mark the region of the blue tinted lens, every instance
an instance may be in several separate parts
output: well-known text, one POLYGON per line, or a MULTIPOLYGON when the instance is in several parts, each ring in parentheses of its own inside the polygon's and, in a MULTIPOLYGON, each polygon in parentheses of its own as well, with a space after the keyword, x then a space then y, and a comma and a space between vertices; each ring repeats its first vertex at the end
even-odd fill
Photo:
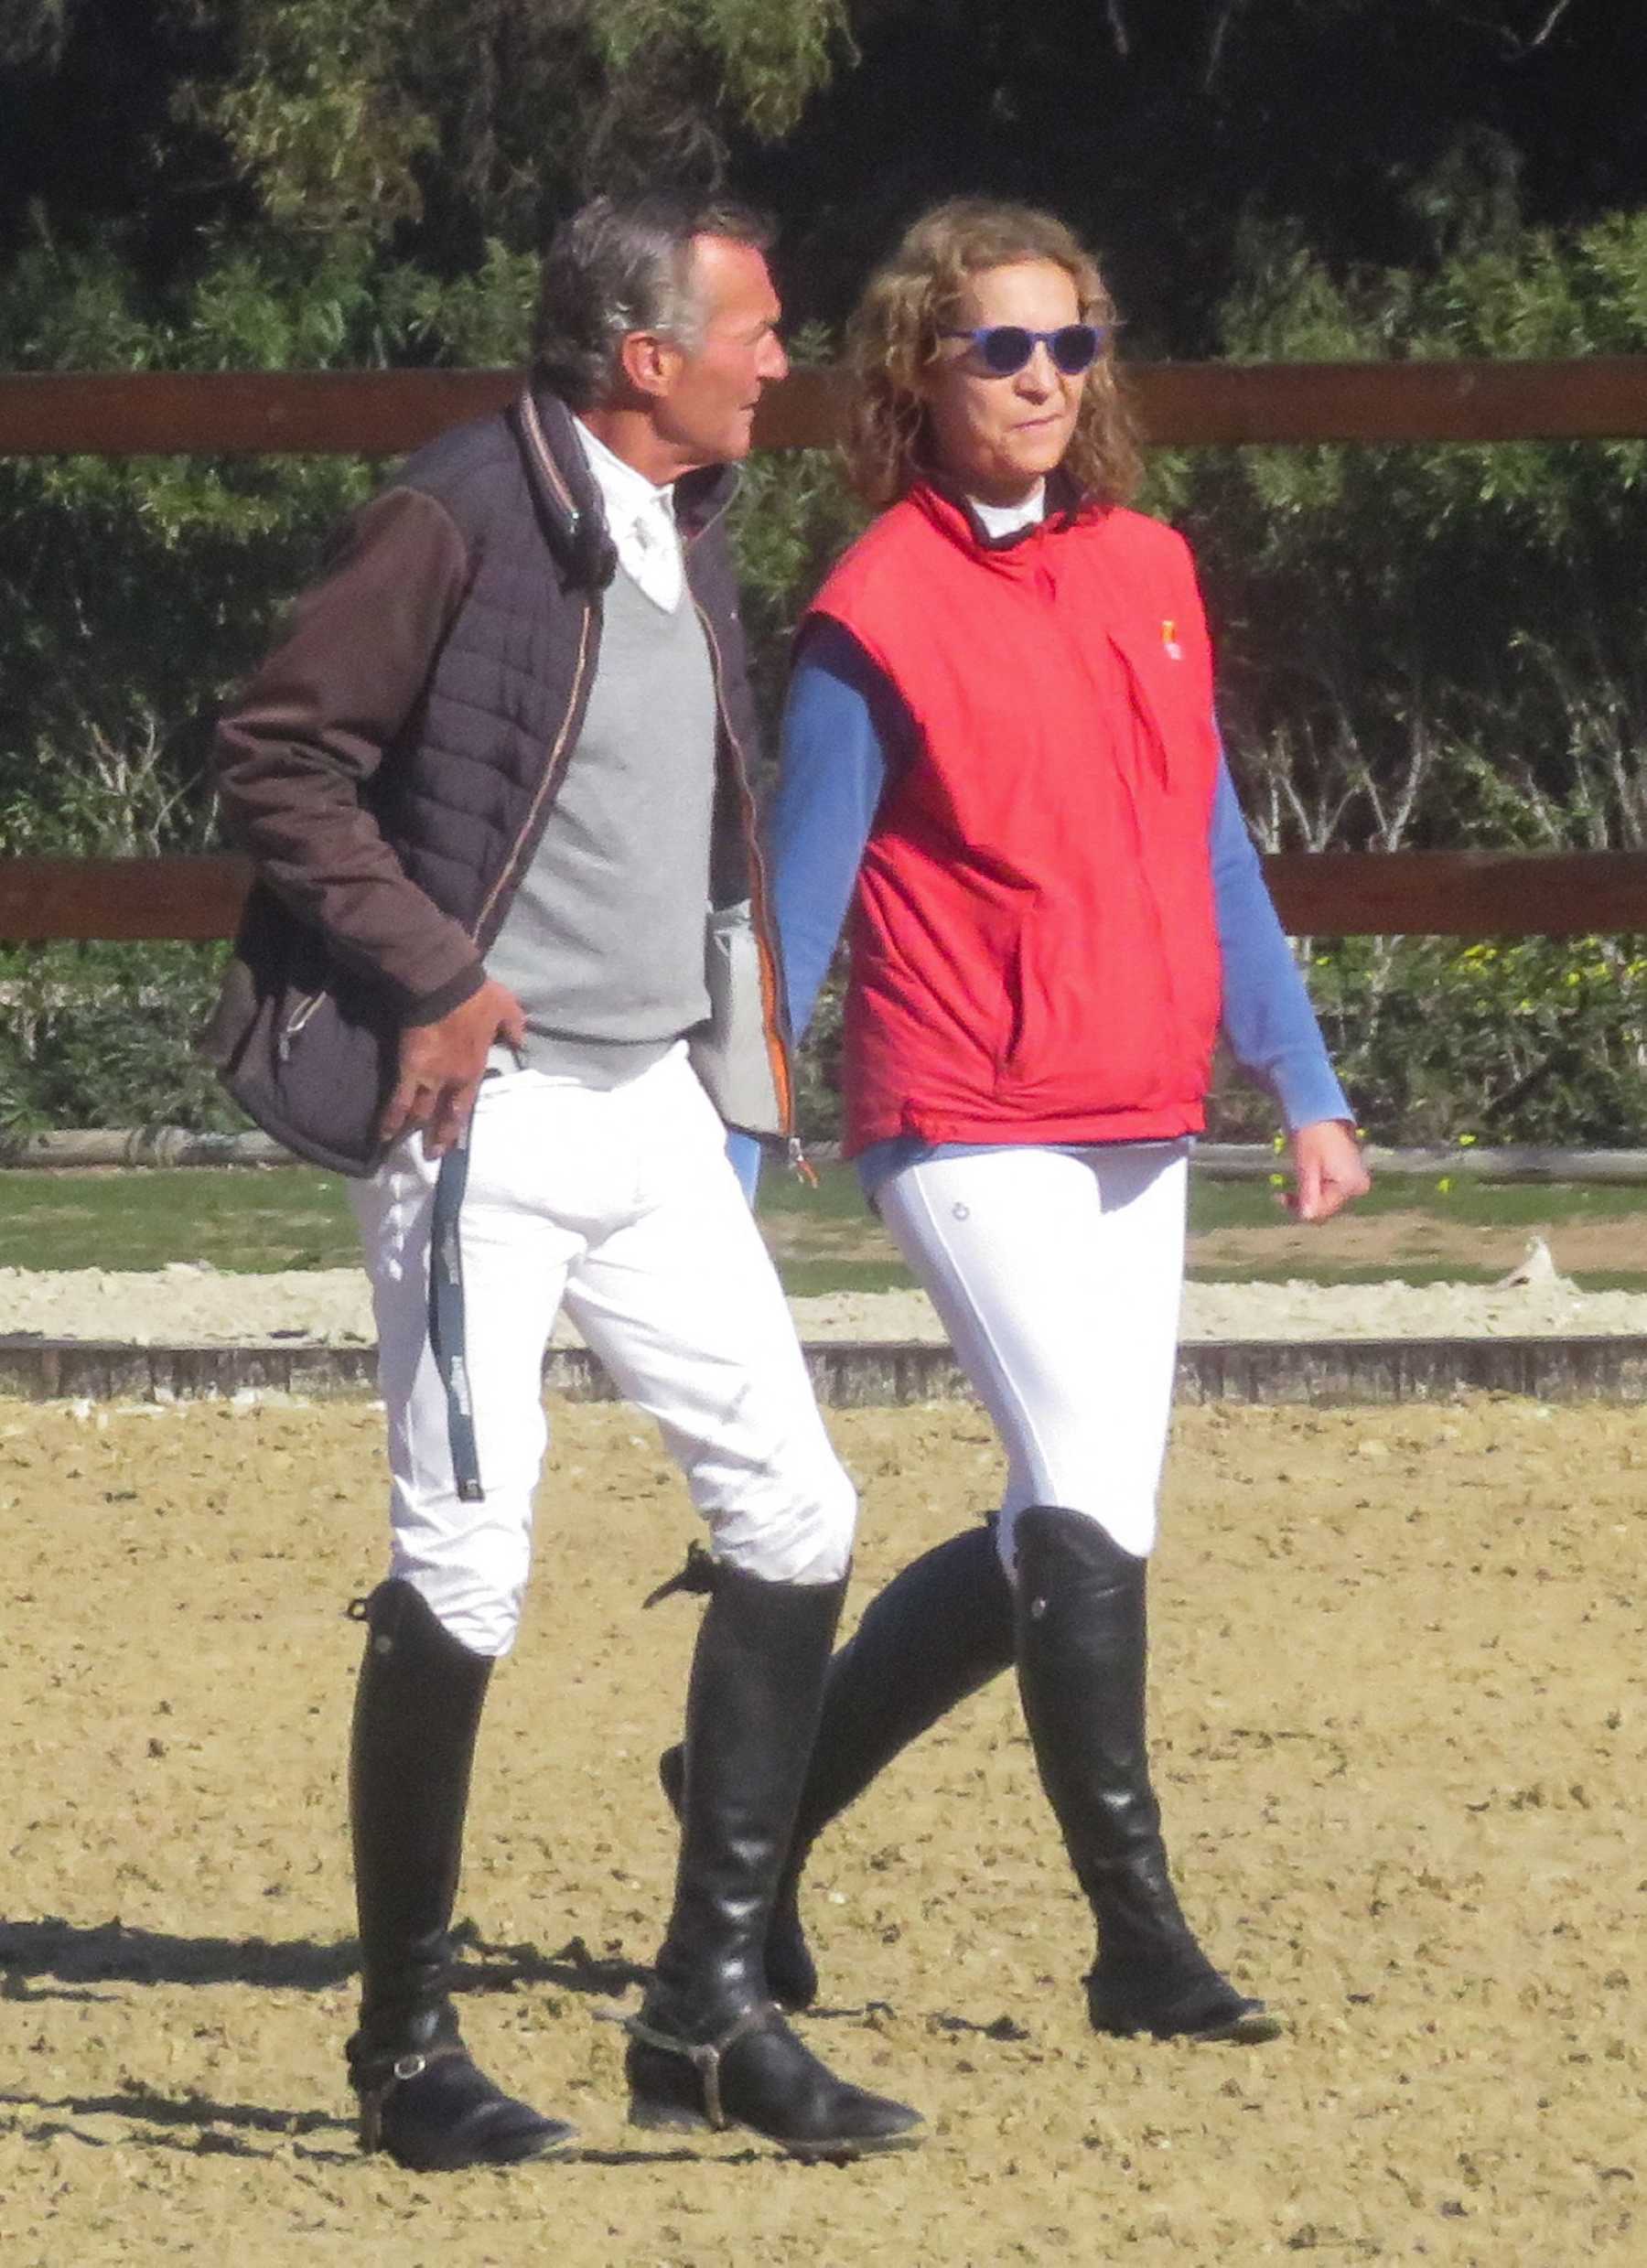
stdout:
POLYGON ((978 348, 986 368, 995 375, 1013 375, 1026 365, 1033 353, 1036 341, 1031 331, 1017 326, 997 326, 985 328, 976 334, 978 348))
POLYGON ((1089 369, 1098 355, 1101 335, 1093 325, 1076 324, 1064 327, 1053 333, 1048 342, 1050 355, 1056 368, 1064 375, 1076 375, 1089 369))

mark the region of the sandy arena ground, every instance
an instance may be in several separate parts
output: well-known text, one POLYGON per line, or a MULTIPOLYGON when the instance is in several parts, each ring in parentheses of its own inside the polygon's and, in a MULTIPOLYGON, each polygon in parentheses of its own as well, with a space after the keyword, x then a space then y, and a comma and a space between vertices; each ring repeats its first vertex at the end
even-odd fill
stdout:
MULTIPOLYGON (((360 1635, 339 1608, 374 1578, 380 1548, 379 1415, 368 1405, 101 1411, 0 1403, 6 1808, 0 1929, 0 2255, 10 2268, 362 2261, 390 2268, 979 2268, 1060 2260, 1231 2266, 1296 2255, 1520 2268, 1647 2259, 1641 1797, 1647 1654, 1640 1583, 1647 1442, 1639 1413, 1490 1401, 1399 1411, 1190 1410, 1179 1424, 1155 1601, 1158 1772, 1189 1904, 1220 1958, 1292 2015, 1291 2037, 1251 2050, 1100 2041, 1082 2026, 1083 1917, 1033 1775, 1009 1680, 976 1699, 897 1767, 822 1847, 809 1883, 827 2008, 805 2028, 846 2074, 908 2094, 933 2123, 924 2152, 845 2168, 802 2168, 740 2138, 658 2142, 624 2125, 619 2033, 597 2016, 627 1997, 655 1947, 673 1854, 652 1760, 673 1729, 695 1610, 678 1598, 642 1617, 640 1597, 679 1558, 691 1517, 648 1428, 609 1405, 561 1408, 529 1624, 488 1715, 460 1909, 472 1930, 465 2026, 500 2075, 581 2126, 579 2154, 511 2173, 417 2178, 354 2154, 339 2055, 352 2003, 340 1762, 360 1635)), ((953 1405, 831 1420, 867 1499, 853 1611, 894 1565, 993 1497, 997 1460, 981 1419, 953 1405)))

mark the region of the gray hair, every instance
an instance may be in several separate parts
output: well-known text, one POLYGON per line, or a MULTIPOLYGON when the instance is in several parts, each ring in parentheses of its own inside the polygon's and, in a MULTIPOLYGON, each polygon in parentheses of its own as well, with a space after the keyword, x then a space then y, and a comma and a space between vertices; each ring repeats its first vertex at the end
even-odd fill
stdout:
POLYGON ((703 312, 693 278, 693 242, 699 235, 724 237, 766 252, 774 233, 762 215, 727 199, 664 191, 620 200, 603 196, 588 202, 557 228, 544 259, 533 347, 533 371, 576 411, 609 397, 615 388, 622 340, 634 331, 656 332, 692 350, 701 344, 703 312))

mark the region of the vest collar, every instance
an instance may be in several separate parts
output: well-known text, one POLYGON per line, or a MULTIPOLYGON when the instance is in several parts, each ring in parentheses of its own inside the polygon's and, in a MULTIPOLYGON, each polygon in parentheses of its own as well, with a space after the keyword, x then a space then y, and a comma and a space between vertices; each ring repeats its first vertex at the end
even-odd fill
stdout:
POLYGON ((906 500, 951 543, 986 567, 1009 576, 1027 575, 1047 561, 1047 547, 1074 525, 1102 514, 1103 506, 1081 495, 1066 474, 1057 469, 1047 478, 1047 510, 1039 521, 997 539, 989 535, 963 489, 945 474, 930 473, 908 492, 906 500))
POLYGON ((529 378, 509 413, 522 456, 538 521, 568 583, 594 590, 606 587, 617 569, 617 554, 606 529, 597 489, 576 435, 570 412, 558 395, 529 378))

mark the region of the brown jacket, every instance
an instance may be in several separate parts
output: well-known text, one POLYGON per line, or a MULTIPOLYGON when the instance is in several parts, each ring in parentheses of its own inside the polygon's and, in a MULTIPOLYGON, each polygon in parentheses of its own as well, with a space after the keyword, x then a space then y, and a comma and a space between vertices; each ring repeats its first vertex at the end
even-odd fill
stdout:
MULTIPOLYGON (((508 411, 453 431, 411 458, 397 479, 349 523, 328 571, 299 599, 285 635, 220 723, 217 751, 220 790, 229 828, 256 861, 257 880, 204 1048, 250 1116, 300 1155, 350 1175, 371 1172, 382 1154, 375 1124, 393 1081, 401 1027, 439 1018, 480 987, 484 955, 532 859, 579 732, 599 648, 602 594, 616 564, 595 489, 564 403, 530 387, 508 411)), ((790 1133, 791 1085, 779 981, 748 781, 756 730, 723 520, 733 476, 712 469, 676 485, 689 586, 709 641, 717 692, 717 792, 708 961, 720 1029, 704 1035, 702 1070, 728 1118, 756 1133, 790 1133)))

